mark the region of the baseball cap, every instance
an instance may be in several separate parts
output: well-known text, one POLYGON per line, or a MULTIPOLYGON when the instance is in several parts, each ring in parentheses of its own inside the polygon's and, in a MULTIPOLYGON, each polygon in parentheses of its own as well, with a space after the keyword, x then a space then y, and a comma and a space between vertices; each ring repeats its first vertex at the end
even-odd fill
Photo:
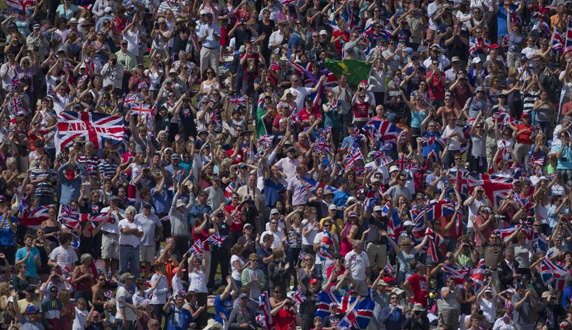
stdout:
POLYGON ((390 167, 389 173, 391 173, 395 171, 399 171, 399 168, 396 166, 394 165, 390 167))
POLYGON ((112 12, 112 8, 110 7, 105 7, 104 12, 107 13, 111 13, 112 12))
POLYGON ((319 280, 314 278, 315 279, 311 279, 309 283, 312 284, 320 283, 319 282, 319 280))
POLYGON ((180 160, 180 156, 176 153, 174 153, 171 155, 171 159, 173 160, 175 159, 180 160))
POLYGON ((328 210, 337 210, 337 208, 335 204, 331 204, 328 208, 328 210))
POLYGON ((378 205, 379 206, 375 206, 373 210, 374 212, 378 212, 382 211, 382 207, 378 205))
POLYGON ((133 279, 134 277, 133 275, 128 272, 127 272, 123 274, 122 274, 120 278, 121 281, 124 282, 128 279, 133 279))
POLYGON ((271 215, 275 214, 279 214, 281 213, 277 210, 279 209, 273 208, 270 213, 271 215))
POLYGON ((318 33, 321 35, 328 35, 327 31, 326 30, 322 30, 318 33))
POLYGON ((405 227, 410 226, 414 226, 413 222, 412 222, 409 220, 408 220, 404 222, 403 225, 405 227))

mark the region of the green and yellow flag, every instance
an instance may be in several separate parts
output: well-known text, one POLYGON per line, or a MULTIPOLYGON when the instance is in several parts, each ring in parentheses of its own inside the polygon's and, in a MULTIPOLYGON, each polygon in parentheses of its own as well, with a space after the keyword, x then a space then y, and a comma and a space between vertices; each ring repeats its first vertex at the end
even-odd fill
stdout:
POLYGON ((344 73, 347 77, 347 81, 350 86, 357 86, 360 82, 364 80, 368 80, 370 70, 372 64, 357 60, 346 60, 342 61, 336 60, 331 60, 327 59, 325 63, 326 68, 333 73, 339 78, 344 73))

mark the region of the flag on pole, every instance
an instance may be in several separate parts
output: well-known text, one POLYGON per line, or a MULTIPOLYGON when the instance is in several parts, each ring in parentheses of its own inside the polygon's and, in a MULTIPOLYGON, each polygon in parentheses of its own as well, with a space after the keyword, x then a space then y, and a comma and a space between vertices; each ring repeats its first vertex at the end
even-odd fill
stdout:
POLYGON ((267 292, 262 292, 259 298, 259 306, 258 311, 262 314, 263 318, 262 327, 265 330, 271 330, 274 326, 274 322, 273 318, 271 314, 271 308, 269 300, 267 296, 267 292))
POLYGON ((566 38, 565 49, 565 53, 572 52, 572 17, 571 15, 568 19, 567 25, 566 38))
POLYGON ((226 240, 227 236, 223 235, 222 237, 219 232, 216 232, 213 234, 207 239, 209 243, 213 244, 215 246, 220 247, 218 248, 222 247, 222 243, 226 240))

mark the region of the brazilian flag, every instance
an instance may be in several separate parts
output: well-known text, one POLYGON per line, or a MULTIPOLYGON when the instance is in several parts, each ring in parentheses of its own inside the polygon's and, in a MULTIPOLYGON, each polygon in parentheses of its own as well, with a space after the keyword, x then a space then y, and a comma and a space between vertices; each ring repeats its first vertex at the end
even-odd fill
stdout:
POLYGON ((331 72, 335 74, 339 78, 343 74, 347 76, 347 80, 349 85, 354 87, 358 85, 362 80, 368 80, 369 74, 372 64, 357 60, 343 60, 345 61, 333 60, 327 59, 325 63, 326 68, 331 72))

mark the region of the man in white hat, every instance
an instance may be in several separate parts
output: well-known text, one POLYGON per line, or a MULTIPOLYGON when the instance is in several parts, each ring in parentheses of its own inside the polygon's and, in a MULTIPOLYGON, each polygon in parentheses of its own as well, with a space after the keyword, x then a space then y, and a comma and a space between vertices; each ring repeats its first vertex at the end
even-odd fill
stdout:
POLYGON ((213 19, 213 14, 206 12, 200 15, 206 17, 206 23, 200 26, 198 37, 198 41, 201 42, 200 59, 200 71, 203 75, 207 68, 211 67, 214 71, 217 78, 218 77, 219 71, 219 41, 221 37, 221 29, 213 19))

